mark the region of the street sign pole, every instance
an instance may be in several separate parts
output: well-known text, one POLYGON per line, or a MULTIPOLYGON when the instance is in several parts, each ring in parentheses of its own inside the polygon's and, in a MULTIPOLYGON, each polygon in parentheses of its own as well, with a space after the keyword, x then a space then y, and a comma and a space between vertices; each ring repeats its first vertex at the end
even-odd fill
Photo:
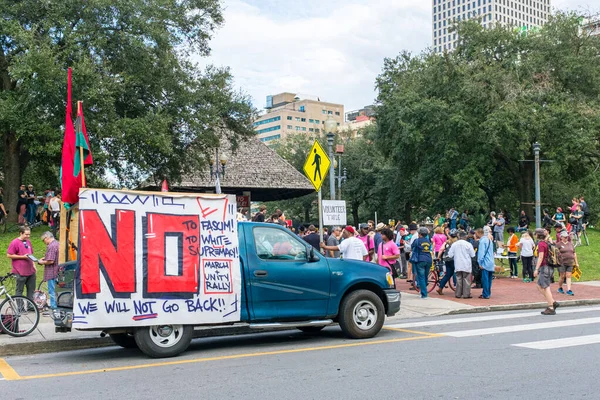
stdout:
POLYGON ((321 189, 319 189, 318 194, 318 204, 319 224, 319 228, 320 242, 323 242, 322 215, 322 193, 321 189))

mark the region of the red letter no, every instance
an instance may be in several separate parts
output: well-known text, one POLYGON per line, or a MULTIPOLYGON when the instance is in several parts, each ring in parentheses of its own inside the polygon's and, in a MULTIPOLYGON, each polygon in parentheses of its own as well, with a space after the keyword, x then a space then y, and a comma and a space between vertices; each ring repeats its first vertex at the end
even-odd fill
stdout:
POLYGON ((110 290, 114 298, 128 298, 135 290, 136 279, 135 272, 135 211, 118 210, 112 217, 111 226, 112 235, 109 234, 97 211, 93 210, 81 210, 80 215, 80 268, 81 292, 83 296, 96 294, 100 292, 100 272, 102 272, 110 290))

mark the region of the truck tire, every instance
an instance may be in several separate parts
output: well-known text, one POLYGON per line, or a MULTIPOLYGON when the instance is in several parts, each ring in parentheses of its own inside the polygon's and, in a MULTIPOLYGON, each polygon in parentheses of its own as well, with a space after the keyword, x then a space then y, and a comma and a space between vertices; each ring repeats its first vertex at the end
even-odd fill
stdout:
POLYGON ((319 332, 325 328, 324 324, 323 326, 310 326, 298 327, 296 328, 305 333, 315 333, 319 332))
POLYGON ((153 358, 164 358, 176 356, 180 354, 186 350, 191 342, 193 335, 193 326, 187 325, 160 325, 137 328, 134 334, 135 341, 142 352, 153 358))
POLYGON ((115 344, 124 348, 138 348, 134 335, 133 335, 129 333, 115 333, 109 335, 111 339, 115 344))
POLYGON ((348 337, 354 339, 360 339, 371 338, 379 333, 383 325, 385 318, 385 312, 383 302, 374 292, 367 290, 357 290, 348 294, 343 300, 340 306, 339 317, 339 324, 344 334, 348 337))

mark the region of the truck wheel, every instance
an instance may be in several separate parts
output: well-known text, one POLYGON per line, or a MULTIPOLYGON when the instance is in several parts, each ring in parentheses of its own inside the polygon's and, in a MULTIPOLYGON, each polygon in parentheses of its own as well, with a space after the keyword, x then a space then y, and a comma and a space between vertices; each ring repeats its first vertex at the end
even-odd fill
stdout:
POLYGON ((384 307, 380 298, 374 292, 367 290, 357 290, 347 295, 343 300, 340 307, 339 318, 339 325, 346 336, 350 338, 357 339, 371 338, 378 334, 383 325, 385 317, 384 307))
POLYGON ((298 327, 299 330, 305 333, 315 333, 319 332, 324 329, 325 326, 306 326, 302 327, 298 327))
POLYGON ((163 358, 176 356, 185 351, 188 347, 193 336, 193 326, 185 325, 161 325, 157 326, 140 327, 134 333, 135 341, 142 352, 153 358, 163 358))
POLYGON ((128 333, 115 333, 109 335, 112 340, 115 344, 124 348, 138 348, 137 344, 136 343, 135 338, 132 334, 128 333))

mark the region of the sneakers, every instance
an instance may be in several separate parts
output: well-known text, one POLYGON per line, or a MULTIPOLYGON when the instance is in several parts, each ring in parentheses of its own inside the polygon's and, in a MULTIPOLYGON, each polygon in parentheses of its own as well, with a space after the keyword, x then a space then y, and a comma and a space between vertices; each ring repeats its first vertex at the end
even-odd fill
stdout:
POLYGON ((572 290, 569 290, 565 293, 570 296, 574 296, 574 294, 572 290))
POLYGON ((555 315, 556 313, 554 309, 548 307, 548 308, 541 312, 542 315, 555 315))
POLYGON ((558 293, 562 294, 566 294, 565 293, 562 287, 561 286, 558 290, 558 293))
POLYGON ((436 292, 440 295, 443 295, 443 290, 442 288, 438 288, 437 290, 436 288, 436 292))
POLYGON ((554 310, 560 306, 561 305, 557 302, 555 301, 554 300, 553 305, 554 310))
POLYGON ((529 283, 532 281, 530 280, 532 279, 527 278, 523 279, 523 282, 525 283, 529 283))

